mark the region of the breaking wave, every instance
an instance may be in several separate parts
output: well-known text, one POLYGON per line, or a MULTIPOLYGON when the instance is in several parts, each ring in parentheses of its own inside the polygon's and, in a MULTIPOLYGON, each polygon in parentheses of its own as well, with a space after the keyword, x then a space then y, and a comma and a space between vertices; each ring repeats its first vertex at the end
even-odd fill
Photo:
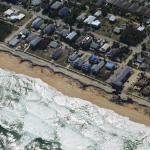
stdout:
POLYGON ((127 118, 119 115, 109 110, 97 107, 89 102, 76 98, 68 97, 59 92, 55 89, 49 86, 38 79, 34 79, 23 75, 17 75, 11 72, 0 70, 0 150, 4 150, 8 149, 13 150, 73 150, 150 150, 150 128, 144 125, 135 123, 131 121, 127 118))

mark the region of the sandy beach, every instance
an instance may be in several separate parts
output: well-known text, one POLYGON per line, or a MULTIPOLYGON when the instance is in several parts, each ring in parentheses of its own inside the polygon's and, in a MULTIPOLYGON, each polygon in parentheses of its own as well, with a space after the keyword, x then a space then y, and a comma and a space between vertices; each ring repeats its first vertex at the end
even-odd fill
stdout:
POLYGON ((98 106, 104 108, 110 109, 123 116, 129 117, 130 120, 140 123, 150 126, 150 112, 149 108, 146 108, 142 106, 136 105, 129 105, 123 106, 117 105, 109 101, 110 96, 105 94, 100 90, 89 87, 83 90, 81 84, 80 84, 69 78, 59 74, 54 73, 48 69, 37 66, 33 67, 31 63, 27 62, 24 62, 20 63, 22 59, 14 57, 10 54, 2 52, 0 52, 0 68, 7 70, 12 71, 19 74, 24 74, 32 77, 39 78, 48 84, 64 94, 69 96, 76 97, 89 101, 98 106))

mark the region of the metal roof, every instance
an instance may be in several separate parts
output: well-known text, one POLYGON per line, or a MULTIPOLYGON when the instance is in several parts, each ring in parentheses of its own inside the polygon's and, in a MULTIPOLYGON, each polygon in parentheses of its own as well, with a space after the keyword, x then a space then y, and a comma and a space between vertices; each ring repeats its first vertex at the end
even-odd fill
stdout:
POLYGON ((62 2, 58 1, 57 1, 53 3, 50 8, 56 10, 57 10, 64 4, 62 2))
POLYGON ((10 42, 9 40, 9 45, 13 47, 14 47, 18 44, 20 40, 19 39, 18 40, 16 36, 15 38, 13 38, 10 42))
POLYGON ((42 38, 40 37, 35 37, 30 43, 31 46, 34 47, 38 45, 39 43, 40 41, 41 43, 42 38))
POLYGON ((131 67, 127 66, 124 67, 124 68, 119 74, 116 78, 116 79, 111 83, 119 87, 121 87, 126 79, 130 74, 132 70, 131 67))
POLYGON ((91 24, 96 18, 97 17, 91 15, 87 17, 84 21, 84 23, 89 24, 91 24))
POLYGON ((72 31, 72 32, 68 34, 66 38, 70 40, 73 40, 77 35, 78 34, 74 31, 72 31))

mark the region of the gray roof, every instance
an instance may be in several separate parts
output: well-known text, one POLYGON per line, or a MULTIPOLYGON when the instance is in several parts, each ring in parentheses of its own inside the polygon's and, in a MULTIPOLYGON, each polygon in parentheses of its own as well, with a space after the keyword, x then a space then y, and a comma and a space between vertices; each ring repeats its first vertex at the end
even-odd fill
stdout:
POLYGON ((41 2, 41 0, 32 0, 31 3, 33 6, 36 6, 40 4, 41 2))
POLYGON ((51 6, 51 9, 56 10, 57 10, 64 4, 62 2, 58 1, 54 2, 51 6))
POLYGON ((119 87, 121 87, 126 79, 131 73, 132 70, 131 67, 125 66, 124 68, 119 74, 116 78, 112 83, 113 84, 119 87))
POLYGON ((75 19, 79 21, 83 21, 86 17, 86 13, 83 13, 79 15, 79 16, 75 19))
POLYGON ((10 42, 9 40, 9 45, 13 47, 17 46, 17 44, 18 44, 20 40, 19 39, 18 40, 16 36, 15 38, 13 38, 10 42))
POLYGON ((69 33, 69 30, 65 29, 61 31, 60 34, 62 37, 66 37, 69 33))
POLYGON ((73 31, 72 32, 68 34, 66 38, 70 40, 72 40, 77 36, 77 32, 73 31))
POLYGON ((105 0, 97 0, 96 5, 99 6, 105 3, 107 1, 105 0))
POLYGON ((32 22, 32 27, 42 20, 42 18, 38 17, 32 22))
POLYGON ((112 4, 123 9, 126 9, 131 12, 140 14, 141 15, 148 17, 150 17, 150 9, 148 5, 147 6, 145 5, 146 6, 139 5, 141 4, 137 1, 136 1, 133 3, 132 3, 128 0, 107 0, 107 2, 112 4))
POLYGON ((99 44, 93 41, 90 45, 90 49, 92 49, 96 50, 101 46, 99 44))
POLYGON ((84 21, 84 23, 89 24, 90 25, 96 18, 97 17, 91 15, 87 17, 84 21))
POLYGON ((103 69, 102 68, 105 64, 105 62, 103 60, 101 61, 97 64, 93 65, 91 70, 93 71, 91 72, 97 73, 101 70, 99 69, 103 69))
POLYGON ((38 45, 39 43, 40 41, 41 43, 42 38, 40 37, 35 37, 30 43, 31 46, 34 47, 38 45))
POLYGON ((52 34, 55 30, 55 25, 54 24, 50 24, 47 26, 46 27, 44 30, 44 33, 48 34, 52 34))
POLYGON ((59 45, 60 44, 56 41, 51 41, 49 45, 51 48, 57 48, 59 45))

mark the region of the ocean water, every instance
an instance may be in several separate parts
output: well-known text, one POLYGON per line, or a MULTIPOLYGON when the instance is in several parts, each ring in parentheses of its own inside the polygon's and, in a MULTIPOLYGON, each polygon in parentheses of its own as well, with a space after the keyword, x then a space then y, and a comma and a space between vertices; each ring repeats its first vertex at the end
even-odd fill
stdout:
POLYGON ((0 68, 0 150, 150 150, 150 127, 132 122, 127 118, 121 116, 110 110, 100 108, 86 101, 76 98, 67 97, 53 88, 38 79, 34 79, 23 75, 18 75, 14 73, 5 71, 0 68))

